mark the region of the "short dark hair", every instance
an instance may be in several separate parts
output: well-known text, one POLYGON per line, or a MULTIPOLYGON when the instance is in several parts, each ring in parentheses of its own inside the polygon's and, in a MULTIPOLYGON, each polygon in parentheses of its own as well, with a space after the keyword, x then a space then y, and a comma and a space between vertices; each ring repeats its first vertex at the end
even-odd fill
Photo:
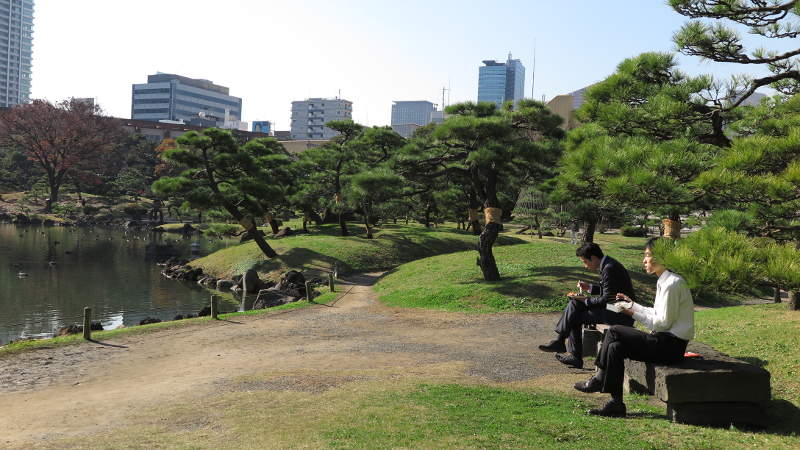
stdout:
POLYGON ((659 237, 651 237, 646 243, 644 249, 647 250, 652 250, 656 244, 656 242, 661 238, 659 237))
POLYGON ((591 256, 595 256, 602 259, 604 254, 599 245, 595 243, 591 242, 586 242, 576 249, 576 256, 581 257, 588 259, 591 259, 591 256))

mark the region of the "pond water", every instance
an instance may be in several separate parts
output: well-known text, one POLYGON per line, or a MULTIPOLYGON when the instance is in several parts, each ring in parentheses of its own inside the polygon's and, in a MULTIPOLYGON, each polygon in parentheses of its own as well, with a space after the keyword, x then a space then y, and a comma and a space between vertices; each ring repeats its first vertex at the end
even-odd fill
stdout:
POLYGON ((101 321, 105 329, 112 329, 122 325, 135 325, 148 316, 169 321, 179 314, 195 314, 209 303, 210 292, 195 284, 170 280, 160 274, 162 268, 146 258, 147 244, 172 244, 185 256, 206 254, 236 242, 230 239, 210 239, 196 235, 183 236, 178 234, 131 230, 92 228, 22 226, 0 223, 0 346, 18 338, 49 337, 62 326, 82 323, 83 307, 92 307, 94 321, 101 321))

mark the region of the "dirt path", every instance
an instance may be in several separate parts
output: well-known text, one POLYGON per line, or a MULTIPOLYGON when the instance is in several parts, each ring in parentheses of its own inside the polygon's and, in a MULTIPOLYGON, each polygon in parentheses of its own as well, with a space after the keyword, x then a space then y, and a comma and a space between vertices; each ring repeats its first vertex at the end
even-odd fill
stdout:
POLYGON ((103 432, 127 422, 134 411, 168 404, 175 397, 207 396, 230 389, 247 389, 246 376, 267 372, 303 375, 284 375, 259 386, 277 390, 300 385, 305 391, 323 390, 339 383, 369 379, 377 369, 386 374, 442 376, 442 367, 448 367, 446 376, 486 383, 518 382, 556 374, 573 374, 573 378, 584 378, 588 371, 570 370, 556 361, 552 355, 534 350, 536 344, 550 340, 556 315, 528 314, 503 314, 481 315, 390 308, 378 303, 370 286, 378 278, 376 273, 351 278, 348 293, 330 306, 323 305, 268 315, 239 317, 234 320, 161 331, 104 342, 37 350, 0 359, 0 448, 48 444, 58 439, 103 432), (344 380, 324 376, 338 370, 353 374, 344 380))

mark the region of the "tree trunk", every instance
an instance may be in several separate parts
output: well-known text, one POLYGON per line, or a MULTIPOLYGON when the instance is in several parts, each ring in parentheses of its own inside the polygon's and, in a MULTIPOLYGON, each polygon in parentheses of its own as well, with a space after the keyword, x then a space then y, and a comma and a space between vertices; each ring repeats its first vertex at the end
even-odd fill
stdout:
POLYGON ((54 183, 49 184, 50 195, 46 202, 45 212, 51 212, 53 204, 57 203, 59 194, 59 186, 54 183))
POLYGON ((197 219, 197 223, 202 223, 202 212, 198 212, 197 219))
POLYGON ((791 290, 793 291, 789 291, 789 297, 788 310, 795 311, 800 310, 800 292, 795 290, 791 290))
POLYGON ((681 235, 681 222, 679 214, 670 214, 669 218, 664 218, 662 221, 664 229, 663 235, 668 238, 675 239, 680 239, 681 235))
POLYGON ((477 236, 481 234, 481 226, 478 217, 478 208, 468 208, 468 215, 469 225, 472 229, 472 234, 477 236))
POLYGON ((373 239, 373 236, 368 213, 367 208, 362 206, 364 224, 366 228, 366 238, 369 239, 373 239))
POLYGON ((585 222, 586 226, 583 241, 586 242, 593 242, 593 237, 595 232, 597 221, 596 219, 587 219, 585 222))
POLYGON ((428 202, 426 206, 424 218, 424 224, 426 228, 430 228, 430 222, 431 206, 431 202, 428 202))
POLYGON ((269 220, 269 224, 271 228, 273 234, 277 234, 280 230, 279 227, 278 222, 276 219, 272 218, 269 220))
POLYGON ((344 215, 344 211, 340 211, 338 217, 338 222, 340 227, 341 235, 342 236, 349 236, 349 232, 345 220, 344 215))
POLYGON ((243 216, 236 208, 226 208, 239 222, 243 227, 253 238, 260 249, 267 257, 272 258, 276 257, 277 254, 265 240, 257 228, 253 219, 252 218, 243 216))
POLYGON ((539 220, 538 215, 534 215, 535 227, 536 225, 538 237, 539 239, 543 239, 542 231, 541 228, 541 224, 539 220))
POLYGON ((492 222, 487 222, 479 238, 478 250, 479 254, 477 263, 480 267, 486 281, 498 281, 500 276, 493 253, 492 247, 496 240, 501 228, 501 224, 492 222))

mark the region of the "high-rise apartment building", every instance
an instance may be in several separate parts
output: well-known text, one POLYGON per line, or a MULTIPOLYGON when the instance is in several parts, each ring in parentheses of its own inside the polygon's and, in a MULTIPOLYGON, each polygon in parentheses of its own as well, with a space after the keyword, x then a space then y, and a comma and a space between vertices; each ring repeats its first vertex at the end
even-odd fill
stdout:
POLYGON ((352 101, 336 98, 310 98, 305 100, 292 102, 291 128, 291 139, 329 139, 337 135, 337 132, 324 126, 328 121, 352 119, 352 101))
POLYGON ((32 56, 33 0, 0 0, 0 107, 7 107, 28 102, 30 100, 32 56))
POLYGON ((524 92, 525 69, 519 59, 513 59, 510 52, 506 62, 498 62, 494 60, 483 60, 484 66, 479 68, 479 77, 478 102, 492 102, 500 106, 507 101, 517 102, 523 98, 524 92))
POLYGON ((194 79, 174 74, 159 73, 148 76, 148 82, 144 84, 132 84, 132 99, 131 118, 135 120, 145 120, 154 121, 165 120, 186 122, 198 118, 213 118, 221 127, 226 123, 241 122, 242 99, 229 95, 229 88, 215 84, 210 81, 201 79, 194 79))

